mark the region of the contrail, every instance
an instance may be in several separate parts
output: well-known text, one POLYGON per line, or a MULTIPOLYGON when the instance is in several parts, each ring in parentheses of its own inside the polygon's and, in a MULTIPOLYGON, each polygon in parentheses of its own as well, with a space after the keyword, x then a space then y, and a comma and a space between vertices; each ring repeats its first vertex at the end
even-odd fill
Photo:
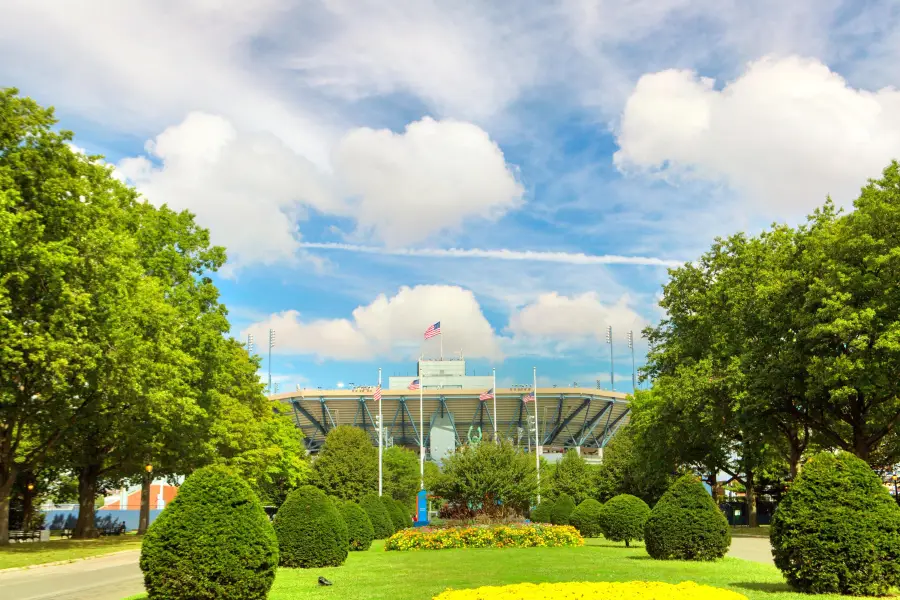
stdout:
POLYGON ((683 265, 683 262, 652 257, 641 257, 610 255, 592 255, 580 253, 533 251, 519 251, 504 249, 495 250, 451 248, 447 249, 428 249, 388 248, 338 243, 324 243, 302 242, 299 247, 308 249, 335 250, 369 254, 417 257, 442 258, 478 258, 520 261, 547 262, 581 265, 630 265, 676 267, 683 265))

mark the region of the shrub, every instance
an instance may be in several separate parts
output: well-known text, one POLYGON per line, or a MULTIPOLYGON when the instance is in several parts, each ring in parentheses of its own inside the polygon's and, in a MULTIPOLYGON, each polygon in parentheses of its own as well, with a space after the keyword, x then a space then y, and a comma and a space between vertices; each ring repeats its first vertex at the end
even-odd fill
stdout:
POLYGON ((575 449, 569 449, 558 463, 553 471, 550 481, 550 487, 555 495, 567 494, 571 496, 577 504, 593 496, 594 478, 594 470, 575 449))
POLYGON ((567 494, 561 494, 555 501, 551 513, 551 523, 555 525, 568 525, 570 516, 575 508, 575 503, 571 496, 567 494))
POLYGON ((349 548, 348 530, 347 525, 335 506, 334 501, 317 488, 307 485, 291 492, 274 517, 274 527, 278 540, 281 558, 281 566, 290 567, 311 568, 341 565, 346 559, 349 548))
POLYGON ((576 598, 589 598, 593 600, 624 600, 657 599, 664 598, 668 600, 747 600, 745 596, 732 591, 686 582, 675 585, 666 583, 638 581, 634 582, 597 582, 543 583, 539 584, 527 583, 502 586, 488 586, 465 590, 448 590, 433 598, 433 600, 511 600, 532 598, 544 600, 568 600, 576 598))
POLYGON ((367 514, 373 526, 374 534, 374 539, 385 539, 391 536, 394 532, 394 527, 390 515, 377 494, 368 494, 361 499, 360 505, 367 514))
POLYGON ((377 488, 377 479, 378 467, 377 450, 366 432, 356 427, 346 425, 334 428, 328 434, 321 450, 313 465, 313 483, 328 494, 339 498, 357 501, 365 494, 377 488))
POLYGON ((178 494, 166 507, 149 529, 142 542, 140 564, 149 599, 265 599, 274 580, 279 556, 276 536, 259 500, 246 482, 221 467, 206 467, 196 471, 186 479, 178 494))
POLYGON ((390 526, 390 535, 392 535, 402 528, 402 518, 397 509, 396 505, 391 497, 383 494, 379 499, 384 507, 387 514, 390 526))
POLYGON ((539 525, 495 525, 482 527, 475 526, 467 527, 435 529, 428 528, 406 529, 391 536, 385 543, 385 550, 430 550, 456 548, 515 547, 549 547, 580 546, 584 544, 583 538, 573 527, 567 526, 539 525))
POLYGON ((771 538, 775 563, 791 586, 803 592, 860 595, 886 595, 891 587, 900 584, 900 509, 869 465, 857 457, 843 452, 837 455, 825 452, 809 460, 777 508, 772 521, 771 538))
POLYGON ((364 551, 369 549, 374 538, 374 528, 367 514, 357 503, 350 501, 342 501, 338 506, 340 513, 344 520, 348 530, 349 551, 364 551))
POLYGON ((628 547, 631 540, 642 540, 644 536, 644 530, 651 511, 647 504, 639 498, 626 494, 621 494, 609 500, 606 504, 602 505, 599 524, 603 535, 606 539, 613 541, 624 541, 628 547))
POLYGON ((552 500, 544 500, 532 510, 530 518, 533 522, 540 523, 550 523, 552 518, 552 510, 554 504, 552 500))
POLYGON ((648 554, 655 559, 715 560, 724 556, 731 543, 730 530, 726 519, 702 484, 693 475, 685 475, 675 481, 652 510, 645 526, 644 537, 648 554))
POLYGON ((584 537, 598 537, 601 532, 600 523, 601 513, 603 506, 599 501, 589 498, 580 503, 571 514, 569 520, 571 525, 577 529, 584 537))
POLYGON ((383 493, 409 506, 415 503, 416 495, 420 488, 420 470, 418 454, 401 446, 393 446, 384 450, 383 455, 383 493))

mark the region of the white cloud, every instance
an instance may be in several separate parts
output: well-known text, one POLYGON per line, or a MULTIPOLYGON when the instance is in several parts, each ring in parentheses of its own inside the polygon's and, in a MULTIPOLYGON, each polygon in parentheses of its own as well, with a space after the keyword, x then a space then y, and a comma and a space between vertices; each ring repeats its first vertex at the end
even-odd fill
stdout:
POLYGON ((445 354, 461 349, 470 358, 501 359, 500 348, 493 329, 484 316, 473 293, 456 286, 436 285, 423 285, 414 287, 403 287, 392 297, 381 294, 368 305, 357 307, 349 318, 305 320, 299 312, 292 310, 272 315, 268 319, 253 324, 240 334, 244 339, 249 332, 258 340, 267 339, 269 328, 276 330, 275 351, 284 354, 313 355, 319 360, 332 359, 338 360, 411 359, 423 354, 438 356, 440 339, 422 340, 425 329, 437 320, 441 322, 445 354))
POLYGON ((749 64, 745 73, 718 91, 714 81, 686 70, 670 70, 643 76, 626 103, 618 135, 619 151, 614 155, 615 164, 625 172, 655 172, 676 179, 700 179, 724 184, 742 193, 749 202, 779 216, 796 217, 819 205, 829 193, 841 205, 853 199, 868 178, 878 176, 891 159, 900 156, 900 92, 890 88, 874 91, 853 89, 842 77, 815 60, 792 57, 782 59, 768 58, 749 64))
POLYGON ((521 203, 523 190, 496 143, 478 126, 460 121, 438 121, 427 118, 407 125, 404 133, 360 128, 349 132, 339 143, 334 152, 334 167, 344 189, 359 200, 354 212, 358 226, 364 232, 372 231, 377 238, 392 246, 418 242, 437 232, 457 229, 468 217, 495 219, 521 203))
POLYGON ((510 318, 509 329, 515 337, 525 340, 539 340, 562 343, 562 347, 569 347, 579 343, 605 341, 607 326, 612 326, 616 344, 630 329, 638 333, 647 321, 632 308, 629 296, 622 296, 615 304, 603 303, 596 292, 587 292, 579 295, 567 296, 553 292, 540 295, 534 302, 515 312, 510 318))
POLYGON ((620 264, 669 267, 678 267, 684 262, 651 257, 638 257, 611 255, 592 255, 581 253, 542 251, 520 251, 505 249, 492 250, 452 248, 446 249, 412 248, 388 248, 338 243, 326 243, 300 242, 300 247, 306 249, 339 250, 367 254, 432 258, 465 258, 558 263, 574 265, 601 265, 620 264))
POLYGON ((312 164, 292 151, 271 134, 240 134, 229 121, 221 117, 202 113, 191 113, 182 123, 168 128, 146 145, 147 152, 158 164, 143 156, 123 159, 116 168, 152 202, 167 205, 176 210, 189 210, 196 214, 199 224, 210 229, 212 242, 226 247, 229 255, 229 269, 235 269, 252 263, 267 265, 293 260, 298 249, 297 221, 303 218, 305 206, 332 212, 340 212, 340 205, 312 164))
POLYGON ((373 236, 391 245, 420 241, 435 233, 453 231, 470 218, 494 219, 520 203, 523 190, 496 144, 479 127, 467 123, 426 119, 410 124, 404 134, 365 128, 351 129, 334 150, 334 172, 326 173, 267 133, 244 133, 222 117, 194 111, 181 123, 168 128, 146 144, 147 155, 123 159, 117 166, 117 173, 132 182, 150 201, 192 211, 201 225, 210 229, 214 243, 224 245, 229 252, 231 270, 253 264, 270 265, 293 260, 300 247, 298 225, 309 207, 325 214, 355 218, 360 235, 373 236))

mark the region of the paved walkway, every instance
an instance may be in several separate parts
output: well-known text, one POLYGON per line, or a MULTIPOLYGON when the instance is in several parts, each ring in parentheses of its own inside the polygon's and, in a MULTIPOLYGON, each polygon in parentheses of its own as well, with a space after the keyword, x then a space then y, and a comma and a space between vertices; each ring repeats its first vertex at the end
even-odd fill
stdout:
POLYGON ((768 564, 775 564, 772 557, 770 540, 768 538, 746 537, 733 537, 728 556, 768 564))
POLYGON ((0 571, 0 588, 3 592, 1 597, 20 600, 119 600, 144 591, 142 574, 138 565, 140 550, 131 550, 110 555, 86 559, 60 565, 40 566, 18 570, 0 571))

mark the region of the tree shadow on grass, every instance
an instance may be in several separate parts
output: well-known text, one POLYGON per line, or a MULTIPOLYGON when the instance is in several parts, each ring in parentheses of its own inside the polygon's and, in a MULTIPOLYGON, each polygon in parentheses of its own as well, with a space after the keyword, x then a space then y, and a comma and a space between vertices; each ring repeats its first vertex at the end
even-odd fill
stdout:
POLYGON ((729 583, 730 586, 741 589, 769 593, 776 593, 793 592, 794 590, 785 583, 755 582, 738 582, 734 583, 729 583))
POLYGON ((630 560, 652 560, 652 558, 648 555, 633 555, 631 556, 627 556, 626 558, 630 560))

